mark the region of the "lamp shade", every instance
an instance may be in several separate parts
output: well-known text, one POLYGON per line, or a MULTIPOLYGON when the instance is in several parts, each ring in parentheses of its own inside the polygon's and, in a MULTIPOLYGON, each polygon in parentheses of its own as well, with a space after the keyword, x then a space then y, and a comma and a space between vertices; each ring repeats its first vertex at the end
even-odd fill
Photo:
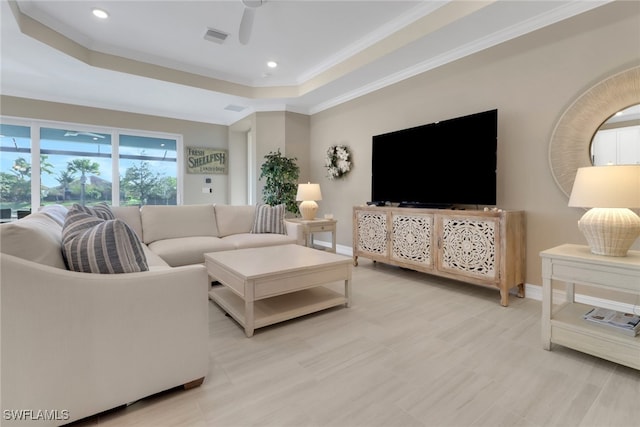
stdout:
POLYGON ((569 206, 576 207, 621 208, 640 208, 640 165, 616 165, 612 166, 596 166, 579 168, 574 183, 569 202, 569 206))
POLYGON ((640 208, 640 165, 617 165, 615 166, 604 166, 586 167, 578 169, 568 206, 585 207, 593 208, 584 214, 578 222, 578 226, 584 235, 590 247, 592 253, 607 256, 625 256, 631 246, 640 234, 640 217, 628 208, 640 208))
POLYGON ((297 201, 313 201, 322 200, 321 189, 319 184, 306 183, 308 184, 299 184, 297 193, 296 198, 297 201))

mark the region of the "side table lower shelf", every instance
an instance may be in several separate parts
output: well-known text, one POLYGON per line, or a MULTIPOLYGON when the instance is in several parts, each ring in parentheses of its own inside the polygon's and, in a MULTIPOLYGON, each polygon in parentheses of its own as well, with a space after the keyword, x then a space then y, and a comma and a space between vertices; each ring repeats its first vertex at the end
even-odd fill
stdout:
MULTIPOLYGON (((347 300, 344 295, 322 286, 319 286, 264 299, 254 301, 254 328, 258 328, 281 322, 298 317, 333 307, 346 304, 347 300)), ((241 325, 245 328, 245 301, 227 287, 217 286, 209 291, 209 297, 241 325)))
POLYGON ((592 306, 576 303, 576 285, 581 286, 587 293, 594 289, 601 289, 619 296, 619 302, 629 304, 625 301, 636 301, 634 308, 623 310, 630 313, 635 311, 640 300, 640 251, 628 251, 627 256, 616 257, 593 254, 588 246, 572 244, 565 244, 540 252, 542 263, 542 306, 541 329, 542 346, 546 350, 550 350, 553 343, 561 345, 636 369, 640 369, 640 336, 632 336, 608 326, 586 320, 582 317, 593 307, 599 307, 600 302, 594 298, 592 306), (565 296, 563 304, 554 304, 553 281, 563 282, 565 286, 565 296))
POLYGON ((587 321, 583 317, 593 306, 577 303, 566 303, 556 308, 551 318, 551 342, 555 343, 633 368, 640 369, 640 335, 634 337, 626 335, 610 327, 587 321))

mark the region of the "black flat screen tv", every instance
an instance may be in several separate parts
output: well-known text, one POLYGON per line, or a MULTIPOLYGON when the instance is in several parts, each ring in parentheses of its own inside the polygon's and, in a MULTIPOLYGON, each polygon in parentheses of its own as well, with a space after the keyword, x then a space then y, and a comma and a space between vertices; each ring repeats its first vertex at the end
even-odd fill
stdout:
POLYGON ((390 203, 398 203, 402 206, 415 207, 454 207, 458 205, 496 205, 497 157, 497 123, 498 113, 495 109, 487 111, 378 135, 372 137, 372 186, 371 201, 377 204, 390 203))

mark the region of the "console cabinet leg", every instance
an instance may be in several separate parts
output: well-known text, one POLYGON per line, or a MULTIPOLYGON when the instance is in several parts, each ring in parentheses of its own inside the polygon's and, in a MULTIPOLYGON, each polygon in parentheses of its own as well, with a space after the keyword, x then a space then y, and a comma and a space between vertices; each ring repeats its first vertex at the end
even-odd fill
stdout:
POLYGON ((509 302, 509 290, 507 289, 500 289, 501 302, 500 302, 502 306, 507 307, 509 302))

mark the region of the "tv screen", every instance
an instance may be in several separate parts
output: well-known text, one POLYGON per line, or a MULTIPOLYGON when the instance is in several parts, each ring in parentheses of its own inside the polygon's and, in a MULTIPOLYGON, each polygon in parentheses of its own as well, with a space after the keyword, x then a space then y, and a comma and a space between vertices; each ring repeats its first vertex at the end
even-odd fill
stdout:
POLYGON ((372 201, 380 204, 384 202, 399 203, 403 206, 436 207, 450 207, 456 205, 496 205, 497 133, 497 109, 474 114, 374 136, 372 140, 372 201))

